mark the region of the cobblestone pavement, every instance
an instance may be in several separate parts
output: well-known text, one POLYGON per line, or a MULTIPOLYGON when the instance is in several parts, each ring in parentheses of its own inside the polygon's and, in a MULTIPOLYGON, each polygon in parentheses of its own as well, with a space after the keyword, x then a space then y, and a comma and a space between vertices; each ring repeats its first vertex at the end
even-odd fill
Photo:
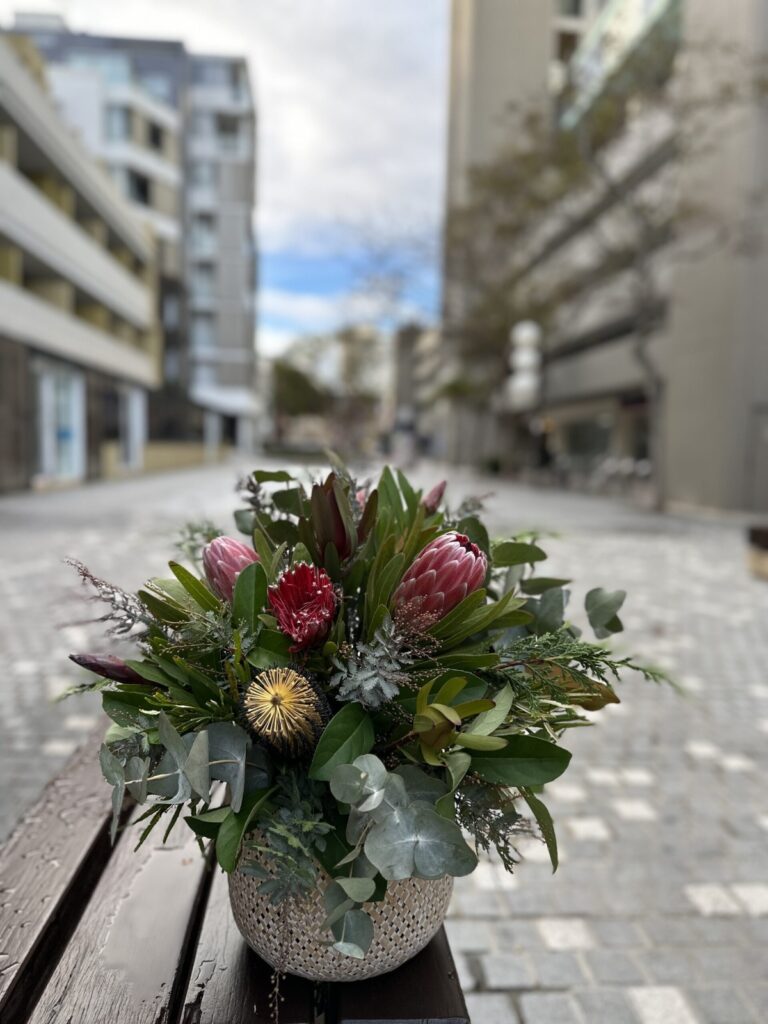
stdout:
MULTIPOLYGON (((553 878, 542 844, 527 841, 516 875, 508 877, 490 860, 469 878, 458 881, 448 928, 475 1024, 762 1024, 768 1017, 768 800, 764 782, 768 753, 768 586, 749 578, 739 524, 653 517, 613 501, 505 485, 463 475, 454 477, 453 493, 497 490, 489 502, 490 523, 497 533, 536 526, 559 532, 548 540, 547 574, 576 578, 571 608, 577 609, 591 586, 625 587, 630 593, 623 616, 627 629, 615 645, 620 651, 638 650, 672 671, 685 694, 627 679, 621 689, 622 703, 603 712, 597 725, 567 737, 575 758, 566 776, 546 789, 561 841, 561 867, 553 878)), ((176 527, 186 519, 208 516, 228 527, 235 467, 222 467, 45 495, 20 495, 0 500, 0 646, 5 670, 0 680, 3 707, 0 755, 0 837, 97 721, 96 703, 83 697, 52 706, 49 700, 78 677, 66 657, 70 650, 106 648, 97 626, 69 624, 91 614, 61 557, 77 555, 97 573, 130 588, 163 568, 176 527)), ((430 484, 438 472, 426 466, 417 474, 430 484)))

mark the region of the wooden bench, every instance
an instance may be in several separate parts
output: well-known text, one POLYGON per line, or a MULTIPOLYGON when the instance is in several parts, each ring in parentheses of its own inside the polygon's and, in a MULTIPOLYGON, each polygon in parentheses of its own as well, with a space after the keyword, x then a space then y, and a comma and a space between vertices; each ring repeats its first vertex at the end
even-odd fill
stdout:
MULTIPOLYGON (((109 843, 110 791, 100 775, 94 746, 88 743, 47 788, 36 806, 25 816, 0 854, 0 1022, 13 1024, 271 1024, 269 998, 273 972, 246 946, 231 918, 225 877, 202 857, 182 822, 163 848, 161 828, 134 854, 139 829, 124 829, 113 849, 109 843)), ((346 985, 316 985, 289 976, 283 980, 279 1024, 354 1024, 360 1022, 468 1024, 469 1019, 446 938, 442 930, 421 954, 392 974, 346 985)))

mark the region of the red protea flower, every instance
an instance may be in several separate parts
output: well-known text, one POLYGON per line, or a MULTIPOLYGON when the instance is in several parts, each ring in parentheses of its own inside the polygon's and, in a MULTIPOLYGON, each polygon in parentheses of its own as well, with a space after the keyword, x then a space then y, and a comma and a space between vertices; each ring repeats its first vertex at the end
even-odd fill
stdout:
POLYGON ((231 602, 236 581, 241 571, 250 564, 259 560, 259 556, 253 549, 237 539, 225 536, 216 538, 205 546, 202 556, 203 566, 206 578, 211 588, 217 596, 226 601, 231 602))
POLYGON ((422 499, 421 503, 428 515, 434 514, 437 511, 442 500, 447 486, 447 481, 443 480, 434 486, 422 499))
POLYGON ((336 597, 331 580, 323 569, 300 562, 294 568, 283 573, 275 586, 270 587, 268 593, 269 603, 277 618, 279 629, 293 639, 292 652, 304 650, 321 642, 328 635, 336 610, 336 597))
POLYGON ((432 615, 439 619, 445 615, 470 593, 478 589, 484 581, 487 569, 486 555, 465 535, 455 532, 449 532, 438 537, 424 548, 407 571, 393 597, 393 608, 397 611, 406 607, 409 612, 432 615))

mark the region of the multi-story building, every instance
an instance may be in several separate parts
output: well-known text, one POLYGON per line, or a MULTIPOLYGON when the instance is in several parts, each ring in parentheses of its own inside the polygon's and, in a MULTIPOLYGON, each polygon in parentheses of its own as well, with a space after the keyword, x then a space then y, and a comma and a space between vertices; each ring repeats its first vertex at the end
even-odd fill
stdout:
POLYGON ((255 386, 255 248, 253 222, 255 163, 255 115, 246 62, 238 58, 191 56, 180 42, 98 36, 68 31, 62 19, 46 15, 16 15, 13 32, 31 38, 46 60, 51 88, 65 118, 78 131, 87 147, 106 165, 126 197, 152 229, 158 241, 161 276, 160 313, 165 339, 165 387, 150 409, 153 438, 204 437, 210 447, 222 442, 253 447, 259 410, 255 386))
POLYGON ((446 240, 442 346, 447 390, 467 381, 485 396, 474 403, 457 394, 440 436, 445 454, 462 462, 481 457, 519 464, 531 452, 554 460, 562 471, 589 484, 651 465, 657 491, 668 505, 766 510, 768 501, 768 348, 766 343, 768 248, 758 240, 767 216, 762 197, 768 183, 768 143, 761 104, 752 102, 768 46, 768 20, 760 0, 718 6, 703 0, 609 0, 601 5, 529 0, 456 0, 454 14, 448 189, 449 215, 468 202, 472 165, 499 163, 512 140, 516 116, 537 107, 555 136, 584 140, 611 97, 620 113, 603 142, 592 174, 542 208, 509 243, 509 286, 498 305, 524 309, 526 299, 544 310, 548 295, 554 298, 540 325, 539 353, 530 330, 512 378, 537 377, 536 396, 505 381, 514 316, 497 326, 496 351, 488 361, 471 334, 472 284, 457 274, 450 236, 446 240), (562 39, 567 16, 580 17, 574 46, 562 39))
POLYGON ((147 397, 160 384, 160 340, 156 322, 154 249, 151 237, 112 182, 63 123, 45 87, 44 72, 35 50, 18 40, 0 39, 0 491, 23 487, 39 482, 70 482, 142 465, 147 429, 147 397))
POLYGON ((208 420, 209 432, 248 450, 257 440, 256 362, 254 349, 256 256, 252 216, 255 199, 255 109, 244 59, 196 55, 191 58, 188 97, 189 128, 186 134, 186 275, 189 309, 191 394, 197 403, 220 416, 208 420))

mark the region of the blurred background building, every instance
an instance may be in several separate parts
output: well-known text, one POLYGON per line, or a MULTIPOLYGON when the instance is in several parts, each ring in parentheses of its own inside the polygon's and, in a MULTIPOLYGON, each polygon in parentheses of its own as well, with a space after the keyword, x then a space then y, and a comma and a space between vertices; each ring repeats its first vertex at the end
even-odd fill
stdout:
POLYGON ((435 442, 444 457, 596 488, 650 486, 658 504, 763 510, 768 504, 768 316, 765 190, 768 162, 764 85, 768 16, 761 0, 739 0, 735 7, 698 0, 516 0, 455 0, 453 7, 442 350, 442 396, 451 402, 435 442))
POLYGON ((161 382, 161 347, 156 315, 156 272, 152 242, 135 212, 63 124, 45 88, 43 65, 33 47, 0 38, 0 377, 0 490, 23 488, 37 481, 63 483, 140 467, 147 435, 147 399, 161 382))
MULTIPOLYGON (((135 222, 143 223, 154 238, 157 252, 156 311, 164 339, 160 389, 150 399, 146 431, 151 439, 148 468, 170 467, 213 457, 229 445, 252 451, 258 436, 260 411, 256 388, 255 318, 256 250, 253 222, 255 195, 255 113, 246 64, 243 59, 190 55, 181 43, 165 40, 115 38, 71 32, 57 15, 17 15, 8 39, 31 54, 33 49, 41 56, 39 80, 47 88, 59 115, 93 158, 92 162, 106 169, 131 208, 135 222)), ((143 460, 137 456, 133 464, 138 469, 143 460)))

